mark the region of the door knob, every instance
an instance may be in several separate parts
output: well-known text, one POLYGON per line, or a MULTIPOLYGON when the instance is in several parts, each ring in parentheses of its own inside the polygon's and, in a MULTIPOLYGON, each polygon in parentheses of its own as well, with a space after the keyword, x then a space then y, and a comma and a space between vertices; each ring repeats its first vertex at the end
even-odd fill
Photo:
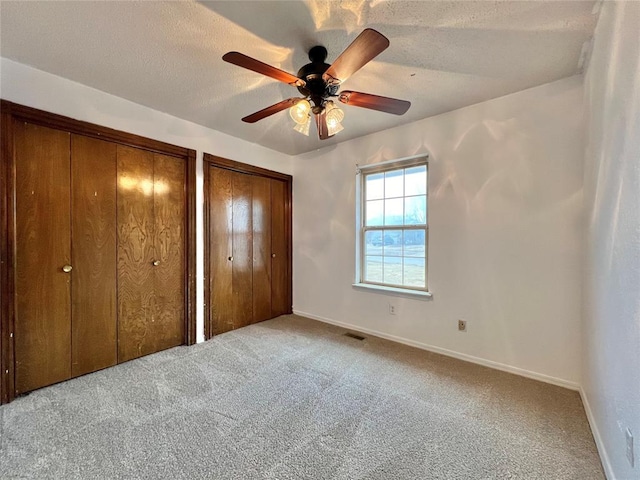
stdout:
POLYGON ((229 256, 228 259, 229 261, 233 261, 233 256, 229 256))
POLYGON ((273 252, 271 256, 273 257, 271 258, 273 258, 277 257, 276 256, 275 252, 274 254, 273 252))
POLYGON ((160 263, 160 261, 156 260, 152 262, 153 267, 154 266, 158 266, 160 263))
POLYGON ((62 271, 66 273, 70 273, 72 270, 72 266, 67 264, 62 267, 62 271))

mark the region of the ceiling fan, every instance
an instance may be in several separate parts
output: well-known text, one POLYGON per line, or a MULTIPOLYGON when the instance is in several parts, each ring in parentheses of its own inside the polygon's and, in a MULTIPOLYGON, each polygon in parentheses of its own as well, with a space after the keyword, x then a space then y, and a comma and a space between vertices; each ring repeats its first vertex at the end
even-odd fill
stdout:
POLYGON ((404 114, 410 107, 410 102, 402 100, 353 91, 338 92, 340 84, 383 51, 389 46, 389 39, 375 30, 367 28, 349 45, 331 65, 325 63, 328 51, 322 46, 315 46, 310 49, 309 54, 310 63, 301 67, 296 76, 238 52, 228 52, 221 58, 225 61, 270 77, 298 88, 303 97, 289 98, 242 118, 244 122, 253 123, 286 109, 290 109, 290 114, 297 124, 295 130, 308 135, 311 112, 314 116, 320 140, 328 139, 343 128, 341 124, 344 114, 335 104, 332 99, 337 97, 339 101, 345 104, 400 115, 404 114))

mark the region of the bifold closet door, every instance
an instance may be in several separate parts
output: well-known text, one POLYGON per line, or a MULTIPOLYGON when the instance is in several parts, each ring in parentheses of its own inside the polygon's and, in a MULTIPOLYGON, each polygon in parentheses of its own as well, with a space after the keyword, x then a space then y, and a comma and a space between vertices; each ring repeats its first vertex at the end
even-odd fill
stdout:
POLYGON ((209 194, 208 206, 209 231, 206 237, 209 241, 209 273, 208 286, 210 293, 210 334, 215 335, 229 331, 234 328, 233 315, 233 249, 232 237, 233 225, 232 221, 233 215, 233 172, 228 170, 214 167, 209 167, 205 166, 205 172, 208 176, 209 194))
POLYGON ((115 364, 116 341, 115 236, 116 170, 115 144, 30 124, 16 123, 16 179, 17 183, 16 214, 17 275, 16 356, 16 394, 28 391, 115 364))
POLYGON ((72 377, 102 369, 117 364, 116 247, 116 144, 78 135, 71 135, 71 198, 72 220, 72 286, 71 290, 72 306, 72 377))
POLYGON ((15 327, 15 393, 18 394, 71 378, 71 272, 67 271, 71 261, 70 170, 70 133, 21 122, 14 122, 14 147, 16 175, 16 268, 15 276, 16 298, 15 327))
POLYGON ((154 351, 160 351, 183 344, 185 336, 185 220, 186 216, 185 201, 185 162, 181 159, 158 154, 154 154, 154 259, 158 264, 153 267, 154 280, 155 309, 153 313, 155 330, 154 351))
POLYGON ((196 152, 97 127, 85 128, 80 122, 3 102, 3 139, 10 155, 3 159, 8 175, 1 178, 8 188, 5 205, 8 218, 4 226, 11 263, 2 266, 2 276, 11 280, 6 286, 8 302, 2 302, 2 318, 11 319, 12 325, 2 331, 2 401, 9 401, 18 395, 142 356, 187 343, 192 340, 192 329, 187 339, 187 309, 194 305, 186 300, 193 280, 193 258, 186 258, 194 239, 186 236, 194 213, 192 176, 196 152), (140 144, 141 148, 125 146, 120 141, 140 144))
POLYGON ((181 160, 130 147, 118 146, 117 158, 118 180, 117 218, 118 244, 118 361, 122 362, 182 344, 184 337, 185 299, 184 273, 185 269, 184 248, 185 195, 184 188, 185 177, 184 164, 181 160))
POLYGON ((252 267, 253 293, 253 323, 272 318, 272 243, 271 212, 272 208, 271 197, 271 189, 272 179, 252 175, 252 214, 253 236, 253 263, 252 267))
POLYGON ((262 248, 254 244, 254 177, 241 173, 209 166, 208 171, 210 188, 209 217, 209 260, 211 303, 210 313, 211 331, 214 335, 249 325, 254 322, 254 303, 253 299, 254 289, 254 246, 258 252, 262 248))
POLYGON ((205 167, 208 201, 208 224, 207 241, 210 302, 208 323, 210 335, 215 335, 288 313, 289 253, 287 231, 287 197, 288 191, 286 182, 264 176, 244 173, 209 165, 205 167))
POLYGON ((252 176, 236 172, 232 172, 232 243, 233 249, 231 254, 232 260, 233 310, 233 329, 253 324, 253 304, 252 300, 253 286, 253 217, 252 210, 253 204, 252 197, 253 185, 252 176))
POLYGON ((286 217, 287 192, 285 182, 277 180, 271 180, 271 241, 272 261, 271 265, 272 271, 271 294, 271 318, 289 313, 291 306, 288 299, 289 269, 289 258, 286 217))
POLYGON ((117 146, 117 220, 118 250, 117 273, 118 303, 118 361, 123 362, 152 352, 153 325, 154 293, 153 264, 154 260, 153 243, 154 230, 153 171, 153 153, 129 147, 117 146))

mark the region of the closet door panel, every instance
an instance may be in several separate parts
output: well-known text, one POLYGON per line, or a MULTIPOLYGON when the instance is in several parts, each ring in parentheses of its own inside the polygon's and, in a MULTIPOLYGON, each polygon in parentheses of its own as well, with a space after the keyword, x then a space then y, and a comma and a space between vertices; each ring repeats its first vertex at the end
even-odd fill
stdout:
POLYGON ((154 333, 153 338, 155 343, 154 352, 180 345, 184 342, 185 314, 185 200, 185 175, 184 162, 177 158, 156 154, 154 160, 154 210, 155 226, 154 247, 155 255, 154 262, 159 263, 153 267, 155 282, 155 308, 153 322, 154 333))
POLYGON ((116 232, 116 144, 73 134, 71 138, 72 254, 73 259, 72 306, 72 375, 77 376, 117 364, 116 267, 117 263, 116 232))
POLYGON ((233 300, 234 328, 246 326, 253 322, 253 304, 252 300, 253 288, 252 276, 253 262, 252 195, 252 181, 250 175, 233 172, 232 177, 233 201, 232 207, 233 239, 233 271, 232 275, 233 291, 233 300))
POLYGON ((71 377, 71 272, 65 273, 62 267, 71 263, 70 240, 70 135, 64 132, 21 122, 14 122, 14 143, 16 166, 16 260, 15 363, 15 390, 17 394, 55 383, 71 377))
POLYGON ((287 234, 286 212, 285 207, 287 202, 286 193, 286 186, 283 181, 275 180, 271 180, 271 202, 272 240, 271 244, 272 254, 272 282, 271 286, 272 304, 272 317, 290 313, 290 308, 288 294, 288 270, 289 254, 287 246, 288 239, 287 234))
POLYGON ((232 262, 228 259, 233 255, 232 234, 232 207, 233 203, 232 182, 232 173, 228 170, 209 166, 208 172, 209 176, 209 210, 208 214, 209 222, 209 231, 207 237, 209 241, 209 275, 208 284, 210 291, 210 331, 213 336, 233 329, 233 277, 232 262))
POLYGON ((153 183, 154 161, 153 154, 142 150, 118 145, 117 150, 117 171, 118 175, 117 206, 118 260, 117 266, 118 292, 118 361, 122 362, 154 352, 153 334, 154 288, 153 262, 155 254, 154 249, 154 208, 153 183))
POLYGON ((252 176, 252 213, 253 235, 253 322, 258 322, 271 318, 271 241, 271 180, 264 177, 252 176))

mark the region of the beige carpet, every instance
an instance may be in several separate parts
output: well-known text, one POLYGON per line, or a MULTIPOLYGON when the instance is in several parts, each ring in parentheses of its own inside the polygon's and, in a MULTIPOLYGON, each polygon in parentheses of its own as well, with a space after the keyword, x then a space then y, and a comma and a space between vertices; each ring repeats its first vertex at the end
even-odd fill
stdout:
POLYGON ((345 330, 295 316, 287 316, 225 334, 195 347, 180 347, 31 393, 1 408, 0 478, 105 479, 113 478, 258 479, 600 479, 604 476, 578 393, 371 337, 361 341, 343 336, 345 330))

